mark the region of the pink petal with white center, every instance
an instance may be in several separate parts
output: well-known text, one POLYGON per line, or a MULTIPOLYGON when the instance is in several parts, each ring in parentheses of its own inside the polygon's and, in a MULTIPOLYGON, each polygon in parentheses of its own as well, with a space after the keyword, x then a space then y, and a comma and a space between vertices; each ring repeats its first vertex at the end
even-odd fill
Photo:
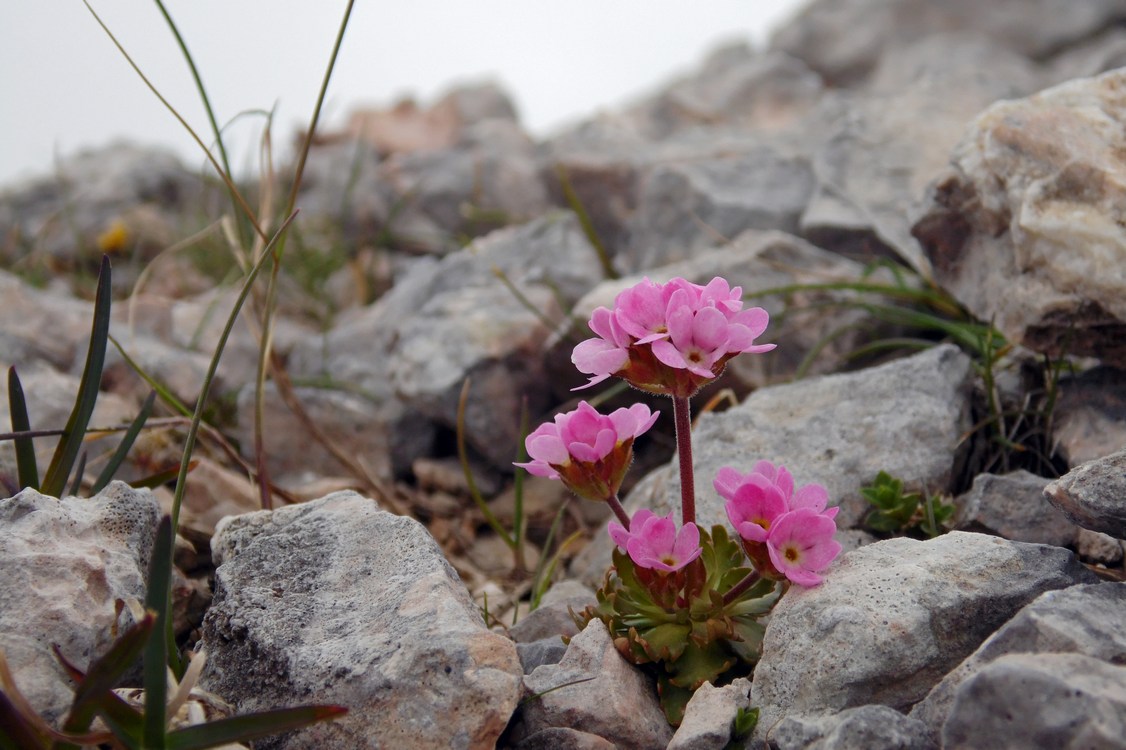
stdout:
POLYGON ((717 473, 713 483, 713 487, 720 496, 730 500, 735 494, 739 487, 744 482, 744 475, 731 467, 722 467, 717 473))
MULTIPOLYGON (((696 312, 691 329, 691 343, 703 351, 713 352, 721 350, 725 351, 728 338, 728 322, 723 313, 713 307, 707 307, 696 312)), ((678 343, 674 338, 674 343, 678 343)))
POLYGON ((666 339, 652 342, 651 347, 652 354, 663 364, 676 369, 689 369, 689 364, 679 349, 666 339))

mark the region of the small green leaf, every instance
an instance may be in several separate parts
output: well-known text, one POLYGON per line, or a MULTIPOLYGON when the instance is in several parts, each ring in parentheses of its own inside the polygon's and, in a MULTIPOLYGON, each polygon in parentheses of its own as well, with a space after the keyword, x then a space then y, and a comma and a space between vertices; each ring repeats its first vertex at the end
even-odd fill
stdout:
MULTIPOLYGON (((33 438, 16 436, 14 442, 17 464, 17 478, 20 488, 39 489, 39 479, 33 438)), ((30 432, 31 428, 24 394, 15 366, 9 367, 8 378, 9 410, 12 428, 14 433, 30 432)))
POLYGON ((227 743, 244 742, 302 728, 318 722, 334 719, 347 713, 348 708, 332 705, 317 705, 275 710, 233 717, 184 728, 169 733, 166 747, 170 750, 200 750, 227 743))
POLYGON ((140 411, 122 438, 114 453, 95 481, 91 489, 91 494, 97 494, 110 482, 124 460, 152 411, 156 396, 156 391, 152 390, 149 394, 142 406, 140 411))
POLYGON ((637 632, 649 657, 655 661, 662 660, 666 661, 678 659, 688 644, 688 637, 692 626, 668 623, 637 632))
POLYGON ((93 320, 86 361, 80 381, 78 394, 72 411, 43 480, 41 491, 44 495, 60 497, 65 490, 67 481, 81 448, 89 421, 93 413, 99 391, 110 324, 111 286, 111 270, 108 256, 103 256, 99 273, 93 320))
POLYGON ((671 726, 677 727, 682 723, 686 707, 693 694, 693 690, 673 684, 667 675, 658 675, 658 691, 659 701, 667 720, 671 726))

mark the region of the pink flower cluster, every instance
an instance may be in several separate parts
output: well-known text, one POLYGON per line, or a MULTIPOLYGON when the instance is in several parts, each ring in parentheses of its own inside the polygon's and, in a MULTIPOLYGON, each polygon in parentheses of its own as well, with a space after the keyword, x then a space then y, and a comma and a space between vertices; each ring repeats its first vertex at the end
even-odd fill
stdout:
POLYGON ((609 534, 615 543, 629 554, 634 563, 640 567, 670 573, 680 570, 702 554, 699 531, 695 523, 687 523, 677 530, 671 512, 665 516, 658 516, 648 509, 641 509, 633 515, 628 530, 620 524, 612 521, 608 525, 609 534))
POLYGON ((561 479, 573 492, 589 499, 604 501, 616 494, 632 459, 632 446, 635 438, 649 430, 659 415, 642 403, 619 409, 607 416, 601 414, 584 400, 574 411, 556 415, 554 421, 542 424, 526 438, 525 445, 531 461, 516 464, 536 476, 561 479))
POLYGON ((677 277, 662 285, 645 279, 616 296, 613 311, 601 306, 593 312, 589 325, 597 337, 582 342, 573 350, 572 361, 578 370, 591 376, 585 387, 592 386, 614 375, 621 377, 640 389, 663 395, 690 396, 703 384, 719 375, 730 358, 744 352, 760 353, 773 350, 774 344, 756 345, 753 341, 766 330, 769 314, 759 307, 743 310, 742 287, 730 287, 725 279, 716 277, 704 287, 677 277))
POLYGON ((725 507, 729 520, 743 540, 745 551, 763 575, 779 579, 784 577, 795 583, 806 586, 818 585, 822 580, 818 573, 826 568, 841 552, 841 545, 835 541, 837 507, 827 508, 828 494, 823 486, 816 484, 807 484, 795 490, 794 481, 789 471, 768 461, 759 461, 750 473, 744 475, 730 467, 721 468, 714 481, 714 488, 726 501, 725 507))

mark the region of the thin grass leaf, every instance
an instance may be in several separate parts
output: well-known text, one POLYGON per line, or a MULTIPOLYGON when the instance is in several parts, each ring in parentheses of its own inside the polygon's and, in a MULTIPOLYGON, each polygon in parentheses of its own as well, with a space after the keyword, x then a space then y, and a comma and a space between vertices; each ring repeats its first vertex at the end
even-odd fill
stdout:
POLYGON ((104 362, 110 322, 111 288, 111 270, 108 256, 103 256, 99 272, 92 327, 87 355, 75 404, 42 483, 41 492, 45 495, 59 497, 63 491, 81 447, 88 424, 96 403, 104 362))
POLYGON ((269 251, 284 233, 297 214, 295 212, 286 219, 271 238, 260 258, 250 270, 236 299, 214 351, 202 384, 186 439, 180 469, 178 474, 172 510, 172 528, 177 530, 180 509, 186 487, 187 476, 204 409, 222 354, 242 308, 261 269, 273 256, 269 251))
POLYGON ((124 360, 134 372, 146 382, 157 394, 165 404, 182 416, 190 417, 192 411, 165 386, 158 381, 146 371, 131 357, 120 343, 111 335, 108 339, 115 347, 124 360))
MULTIPOLYGON (((179 467, 173 467, 166 470, 152 474, 129 483, 131 487, 139 489, 143 488, 152 489, 165 485, 176 480, 180 472, 179 467)), ((195 469, 199 464, 199 460, 193 460, 189 462, 188 471, 189 473, 195 469)))
POLYGON ((158 392, 151 390, 140 411, 122 438, 113 454, 95 481, 91 489, 91 494, 97 494, 110 482, 123 462, 152 411, 158 392))
POLYGON ((606 279, 616 279, 620 277, 614 269, 608 252, 597 233, 589 216, 573 187, 566 169, 562 164, 556 164, 556 171, 568 205, 578 219, 585 236, 597 253, 599 261, 606 279))
MULTIPOLYGON (((173 528, 170 516, 164 516, 159 522, 148 573, 145 608, 156 614, 156 634, 147 640, 144 650, 143 670, 144 704, 143 741, 147 748, 163 748, 165 738, 167 691, 167 675, 170 659, 175 652, 175 643, 172 635, 171 600, 172 555, 173 549, 173 528)), ((174 670, 178 677, 182 671, 174 670)))
POLYGON ((82 451, 79 456, 77 464, 70 487, 69 495, 75 497, 80 496, 81 486, 84 476, 87 459, 87 451, 82 451))
MULTIPOLYGON (((269 508, 271 503, 268 473, 265 462, 264 437, 264 419, 265 383, 271 360, 273 323, 276 313, 279 275, 286 242, 286 233, 280 232, 263 253, 272 252, 274 259, 267 285, 261 323, 262 329, 255 384, 254 439, 257 472, 263 508, 269 508)), ((348 1, 322 81, 312 115, 299 154, 285 212, 292 217, 295 213, 296 202, 309 152, 313 142, 326 94, 352 12, 354 0, 348 1)))
POLYGON ((167 750, 199 750, 227 743, 244 742, 302 728, 318 722, 334 719, 347 713, 347 708, 334 705, 317 705, 268 711, 222 719, 176 730, 168 734, 167 750))
MULTIPOLYGON (((535 606, 530 605, 530 611, 534 611, 539 606, 543 596, 547 591, 551 582, 554 572, 561 560, 563 555, 569 547, 583 537, 583 532, 577 529, 561 543, 548 561, 547 565, 541 569, 537 568, 537 576, 534 583, 531 601, 535 606)), ((557 518, 562 516, 557 514, 557 518)))
POLYGON ((477 487, 469 461, 465 437, 465 414, 469 391, 470 380, 466 377, 459 398, 456 422, 456 441, 459 460, 472 498, 484 517, 487 523, 503 540, 513 550, 516 545, 516 540, 503 526, 489 507, 477 487))
POLYGON ((122 676, 142 653, 155 630, 157 622, 156 613, 149 611, 114 642, 106 653, 91 663, 84 675, 65 659, 57 647, 53 649, 57 658, 77 685, 73 702, 63 727, 64 731, 71 733, 82 733, 88 730, 95 716, 104 703, 104 698, 119 682, 122 676))
POLYGON ((48 750, 51 746, 50 741, 38 732, 36 726, 19 711, 4 692, 0 691, 0 750, 48 750))
POLYGON ((27 436, 20 436, 17 434, 30 432, 31 428, 23 389, 15 367, 9 367, 8 378, 9 407, 12 429, 17 435, 14 439, 17 467, 17 480, 20 488, 39 489, 39 479, 33 439, 27 436))

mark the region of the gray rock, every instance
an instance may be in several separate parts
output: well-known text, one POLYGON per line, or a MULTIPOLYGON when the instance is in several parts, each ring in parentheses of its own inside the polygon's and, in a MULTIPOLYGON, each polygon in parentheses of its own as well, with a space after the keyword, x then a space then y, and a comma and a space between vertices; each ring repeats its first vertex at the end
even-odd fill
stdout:
MULTIPOLYGON (((786 465, 799 485, 815 482, 827 487, 831 504, 840 504, 839 529, 859 524, 869 505, 860 492, 882 469, 903 480, 907 488, 943 492, 951 481, 956 462, 956 446, 969 424, 968 397, 971 374, 970 360, 953 345, 942 345, 898 361, 856 372, 824 376, 758 389, 741 404, 724 412, 700 415, 693 433, 693 443, 697 520, 706 527, 727 522, 723 499, 713 490, 712 481, 719 469, 727 465, 746 472, 761 459, 786 465)), ((661 515, 680 508, 680 482, 676 459, 645 476, 630 493, 625 503, 630 514, 644 506, 661 515)), ((586 583, 599 586, 614 544, 607 535, 601 533, 580 555, 578 563, 586 583)))
POLYGON ((241 713, 303 703, 334 703, 351 707, 346 717, 258 743, 265 748, 371 748, 394 747, 443 748, 493 748, 520 698, 520 668, 513 642, 486 629, 479 610, 431 537, 417 521, 380 511, 374 502, 352 492, 341 492, 304 504, 224 519, 211 542, 217 563, 215 600, 204 621, 203 645, 211 657, 201 685, 227 698, 241 713))
POLYGON ((450 429, 456 425, 457 405, 464 379, 472 380, 466 414, 466 436, 471 445, 497 466, 510 467, 516 449, 522 400, 526 396, 530 414, 547 409, 550 387, 544 376, 540 351, 549 332, 542 318, 563 321, 563 307, 571 305, 602 277, 598 259, 572 215, 554 214, 520 227, 498 231, 437 262, 418 267, 378 302, 324 336, 309 337, 294 348, 290 363, 294 377, 331 375, 335 381, 348 383, 378 404, 392 442, 405 439, 426 420, 450 429), (498 269, 538 312, 532 312, 493 272, 498 269))
POLYGON ((75 688, 50 649, 55 643, 70 662, 83 669, 104 653, 114 641, 113 629, 116 623, 115 600, 144 599, 145 581, 160 512, 153 494, 115 481, 98 495, 86 499, 48 497, 29 489, 0 501, 0 644, 21 694, 51 723, 63 717, 70 706, 75 688))
POLYGON ((995 103, 973 121, 953 155, 953 167, 934 184, 929 208, 912 229, 934 265, 935 278, 980 319, 991 321, 1007 338, 1030 349, 1056 356, 1066 353, 1096 356, 1113 365, 1126 365, 1126 231, 1121 224, 1121 208, 1126 197, 1126 161, 1108 157, 1119 140, 1126 104, 1122 92, 1126 71, 1115 71, 1098 77, 1069 82, 1021 100, 995 103))
POLYGON ((1073 750, 1126 748, 1126 666, 1114 665, 1079 654, 1015 654, 1001 657, 970 678, 961 686, 942 734, 943 747, 953 750, 983 747, 987 737, 987 747, 999 750, 1024 750, 1028 748, 1054 748, 1073 750))
POLYGON ((920 211, 928 184, 948 166, 950 152, 962 137, 966 124, 981 110, 998 99, 1026 95, 1039 87, 1034 65, 982 36, 965 34, 935 37, 887 54, 871 89, 839 100, 828 100, 813 117, 820 123, 823 142, 813 154, 816 189, 801 219, 801 233, 824 247, 857 251, 886 248, 927 277, 931 267, 911 232, 910 216, 920 211), (834 111, 841 102, 846 106, 841 114, 834 111))
POLYGON ((996 45, 1035 59, 1041 59, 1110 25, 1126 13, 1116 0, 1043 0, 1030 4, 1021 0, 1000 0, 986 4, 963 0, 819 0, 808 5, 791 21, 776 32, 770 48, 785 51, 803 60, 833 85, 855 84, 867 75, 889 49, 909 47, 935 32, 964 30, 981 32, 993 39, 996 45))
POLYGON ((1126 538, 1126 449, 1111 455, 1082 464, 1048 485, 1044 491, 1049 501, 1074 522, 1084 528, 1105 533, 1118 539, 1126 538))
POLYGON ((530 674, 537 668, 543 665, 558 664, 566 653, 567 646, 559 635, 545 637, 532 641, 518 641, 516 646, 522 669, 524 674, 530 674))
POLYGON ((812 589, 792 588, 772 612, 753 682, 752 704, 761 709, 758 738, 783 715, 813 715, 877 702, 903 711, 919 701, 950 670, 1026 603, 1045 591, 1096 580, 1066 549, 1013 542, 986 535, 952 532, 926 542, 897 538, 872 544, 844 555, 828 570, 823 584, 812 589))
MULTIPOLYGON (((158 147, 116 142, 94 149, 88 149, 61 160, 50 176, 37 178, 2 192, 0 201, 0 257, 13 260, 29 245, 65 264, 93 260, 102 255, 95 245, 98 237, 120 221, 130 230, 128 248, 150 258, 170 244, 180 226, 173 212, 206 205, 207 185, 198 175, 185 168, 171 151, 158 147)), ((115 287, 126 288, 123 275, 115 274, 115 287)))
POLYGON ((1060 392, 1053 415, 1053 440, 1061 457, 1073 467, 1086 462, 1109 455, 1126 447, 1126 371, 1105 367, 1095 367, 1076 377, 1061 380, 1059 388, 1060 392))
POLYGON ((1018 612, 959 665, 947 674, 911 712, 911 716, 928 725, 932 737, 938 738, 964 683, 991 663, 1004 656, 1014 654, 1044 655, 1066 653, 1078 654, 1112 664, 1120 664, 1126 661, 1126 586, 1115 582, 1071 587, 1042 594, 1018 612))
POLYGON ((643 750, 667 746, 673 733, 657 702, 656 692, 650 680, 638 669, 624 660, 615 647, 605 626, 600 620, 593 620, 579 635, 572 639, 565 656, 558 664, 541 666, 524 678, 525 692, 536 697, 523 703, 522 714, 528 737, 550 727, 565 727, 600 736, 613 743, 617 748, 643 750), (568 685, 578 680, 585 682, 568 685))
POLYGON ((1044 498, 1043 489, 1050 481, 1022 469, 1005 475, 981 474, 974 478, 972 489, 955 500, 956 512, 955 527, 964 530, 995 534, 1014 541, 1063 546, 1074 546, 1080 529, 1044 498))
POLYGON ((515 745, 516 750, 615 750, 615 744, 596 735, 564 727, 549 727, 525 738, 515 745))
POLYGON ((624 266, 634 272, 690 258, 697 252, 748 229, 774 229, 796 233, 799 218, 808 203, 813 184, 809 166, 805 160, 788 156, 771 147, 763 146, 733 156, 704 159, 658 166, 641 178, 637 209, 630 222, 631 236, 624 266))
POLYGON ((1075 544, 1076 552, 1083 560, 1099 564, 1111 565, 1121 562, 1124 554, 1122 541, 1103 533, 1083 529, 1079 529, 1075 544))
POLYGON ((731 740, 732 727, 738 710, 749 708, 751 684, 746 678, 739 678, 730 684, 717 688, 706 682, 697 689, 687 704, 684 717, 668 746, 668 750, 723 750, 731 740))
POLYGON ((928 736, 925 725, 889 707, 882 705, 866 705, 846 709, 838 713, 818 717, 788 716, 767 732, 769 750, 852 750, 860 747, 866 750, 937 750, 937 745, 928 736))
POLYGON ((569 637, 578 634, 578 629, 569 611, 581 612, 586 606, 596 604, 596 597, 593 590, 577 581, 567 579, 552 586, 544 596, 539 607, 521 619, 514 625, 508 629, 508 634, 518 643, 526 643, 554 636, 557 640, 561 636, 569 637))
POLYGON ((513 121, 497 120, 481 123, 465 133, 455 146, 444 150, 391 155, 379 168, 379 179, 391 187, 394 210, 389 228, 394 244, 444 255, 461 247, 465 237, 480 236, 498 227, 527 221, 544 213, 549 206, 547 189, 541 177, 531 142, 513 121))
POLYGON ((0 364, 23 367, 44 362, 60 370, 69 370, 79 358, 84 358, 93 320, 93 305, 61 293, 35 289, 16 276, 4 270, 0 270, 0 294, 5 302, 0 307, 0 364))

